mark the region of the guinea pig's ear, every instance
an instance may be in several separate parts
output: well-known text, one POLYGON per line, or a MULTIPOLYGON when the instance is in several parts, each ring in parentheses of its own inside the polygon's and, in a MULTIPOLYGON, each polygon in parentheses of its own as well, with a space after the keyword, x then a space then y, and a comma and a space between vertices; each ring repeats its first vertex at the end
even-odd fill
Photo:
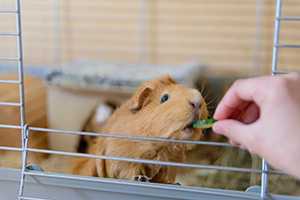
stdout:
POLYGON ((166 84, 176 84, 176 81, 169 75, 165 75, 159 78, 159 79, 161 83, 166 84))
POLYGON ((131 100, 130 105, 130 107, 129 107, 132 112, 135 112, 141 109, 146 103, 148 98, 152 91, 153 91, 154 87, 153 85, 149 84, 146 83, 139 88, 138 89, 135 93, 131 100))

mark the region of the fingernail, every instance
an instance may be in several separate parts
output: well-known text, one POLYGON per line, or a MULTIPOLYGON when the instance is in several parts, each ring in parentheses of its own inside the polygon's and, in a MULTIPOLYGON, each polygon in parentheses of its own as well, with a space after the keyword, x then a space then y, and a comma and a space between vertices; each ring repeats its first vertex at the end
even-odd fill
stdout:
POLYGON ((212 128, 213 128, 213 131, 218 134, 220 134, 224 133, 224 129, 223 126, 218 123, 215 123, 212 128))

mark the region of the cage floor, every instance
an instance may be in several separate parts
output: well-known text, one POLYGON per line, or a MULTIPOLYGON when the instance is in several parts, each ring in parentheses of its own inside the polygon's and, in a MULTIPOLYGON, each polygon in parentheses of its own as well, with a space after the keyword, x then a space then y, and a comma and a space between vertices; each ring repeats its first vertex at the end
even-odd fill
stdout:
MULTIPOLYGON (((173 185, 168 185, 145 183, 141 183, 122 180, 105 179, 97 178, 88 178, 84 177, 68 176, 68 178, 61 174, 47 173, 43 173, 35 171, 29 171, 26 177, 25 190, 25 196, 33 198, 55 200, 65 199, 80 200, 94 199, 117 200, 121 199, 126 200, 148 200, 159 199, 163 200, 182 199, 192 200, 207 199, 223 200, 232 199, 259 199, 259 194, 251 192, 242 192, 216 189, 185 187, 173 185)), ((0 194, 1 200, 9 200, 16 199, 20 176, 20 171, 13 169, 0 169, 0 194)), ((300 197, 295 197, 275 195, 271 199, 286 200, 299 200, 300 197)))

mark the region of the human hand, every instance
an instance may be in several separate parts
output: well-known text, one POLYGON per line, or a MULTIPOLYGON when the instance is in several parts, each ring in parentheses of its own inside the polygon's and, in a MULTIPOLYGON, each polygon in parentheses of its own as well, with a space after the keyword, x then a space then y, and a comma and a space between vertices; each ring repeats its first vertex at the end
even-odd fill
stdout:
POLYGON ((296 73, 291 73, 286 75, 261 77, 241 80, 236 81, 223 98, 216 110, 213 118, 220 120, 213 125, 214 132, 225 135, 229 139, 232 144, 248 150, 252 153, 257 154, 265 159, 274 167, 282 170, 290 174, 300 178, 300 86, 300 75, 296 73))

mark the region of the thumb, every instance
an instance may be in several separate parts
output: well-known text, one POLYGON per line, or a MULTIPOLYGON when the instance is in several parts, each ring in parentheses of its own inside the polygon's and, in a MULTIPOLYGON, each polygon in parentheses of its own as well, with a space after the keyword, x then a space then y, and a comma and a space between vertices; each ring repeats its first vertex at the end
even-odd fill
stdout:
POLYGON ((251 134, 249 129, 249 125, 241 123, 241 122, 234 120, 223 120, 216 122, 213 127, 213 131, 218 134, 221 134, 234 141, 242 145, 244 145, 249 141, 251 134))

